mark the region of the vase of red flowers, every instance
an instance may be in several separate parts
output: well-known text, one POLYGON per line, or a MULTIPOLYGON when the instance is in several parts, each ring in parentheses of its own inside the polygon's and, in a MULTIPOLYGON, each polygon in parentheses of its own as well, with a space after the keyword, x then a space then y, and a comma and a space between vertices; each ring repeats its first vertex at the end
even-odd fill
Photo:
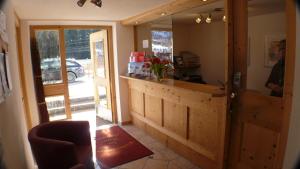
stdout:
POLYGON ((155 77, 157 81, 161 81, 164 77, 164 73, 165 75, 168 71, 169 70, 173 68, 172 64, 169 60, 165 59, 161 59, 155 56, 154 56, 150 58, 148 63, 146 63, 148 67, 149 66, 151 71, 153 72, 154 76, 155 77))

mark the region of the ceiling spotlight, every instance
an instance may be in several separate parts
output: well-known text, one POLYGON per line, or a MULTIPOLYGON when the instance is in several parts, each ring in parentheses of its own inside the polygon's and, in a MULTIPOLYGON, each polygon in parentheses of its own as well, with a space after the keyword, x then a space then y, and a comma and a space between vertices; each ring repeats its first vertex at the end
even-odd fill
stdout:
POLYGON ((212 21, 212 15, 210 13, 206 19, 206 23, 210 24, 212 21))
POLYGON ((167 14, 164 12, 160 14, 162 15, 160 16, 165 16, 167 14))
POLYGON ((196 23, 200 24, 202 21, 202 17, 201 16, 197 18, 196 18, 195 22, 196 20, 196 23))
POLYGON ((227 20, 227 18, 225 14, 223 17, 223 22, 226 22, 227 20))
POLYGON ((79 7, 83 7, 83 6, 86 2, 88 0, 79 0, 77 3, 79 7))
POLYGON ((201 1, 206 2, 208 0, 203 0, 201 1))
POLYGON ((91 0, 91 4, 92 3, 99 7, 102 7, 102 0, 91 0))

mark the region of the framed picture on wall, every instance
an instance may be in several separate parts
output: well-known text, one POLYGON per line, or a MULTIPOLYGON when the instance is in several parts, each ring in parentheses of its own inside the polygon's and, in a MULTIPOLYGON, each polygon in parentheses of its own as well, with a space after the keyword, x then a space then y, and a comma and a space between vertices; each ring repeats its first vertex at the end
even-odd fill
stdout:
POLYGON ((7 58, 8 60, 7 54, 1 53, 0 54, 0 103, 4 101, 7 96, 9 96, 9 95, 11 91, 11 83, 9 70, 8 66, 8 63, 7 58))
POLYGON ((279 59, 278 55, 279 53, 280 41, 285 39, 286 37, 286 35, 280 34, 278 35, 267 35, 265 38, 265 67, 272 67, 276 64, 279 59))
POLYGON ((7 43, 8 43, 8 37, 6 27, 6 16, 4 12, 0 10, 0 36, 3 41, 7 43))

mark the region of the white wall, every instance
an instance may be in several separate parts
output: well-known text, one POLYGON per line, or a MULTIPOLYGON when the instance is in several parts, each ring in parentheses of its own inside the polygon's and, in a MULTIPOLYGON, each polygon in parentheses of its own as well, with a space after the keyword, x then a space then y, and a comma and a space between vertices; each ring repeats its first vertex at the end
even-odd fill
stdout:
POLYGON ((294 102, 292 111, 291 116, 290 127, 289 132, 288 143, 286 151, 285 159, 284 164, 284 169, 293 169, 294 166, 297 160, 300 160, 300 135, 299 133, 300 129, 300 125, 299 121, 300 117, 300 103, 299 105, 300 97, 300 75, 299 77, 300 69, 300 18, 300 12, 298 9, 297 18, 297 42, 296 46, 297 48, 296 55, 295 72, 294 95, 293 102, 294 102))
POLYGON ((127 66, 130 53, 133 49, 134 42, 133 41, 133 27, 125 27, 120 24, 115 22, 93 21, 35 21, 25 20, 21 22, 22 40, 23 51, 24 59, 24 65, 26 82, 30 106, 30 110, 32 115, 33 126, 37 125, 39 122, 38 112, 33 79, 31 58, 30 45, 30 25, 85 25, 112 26, 113 30, 113 44, 114 50, 115 72, 115 79, 117 104, 118 122, 125 122, 131 119, 128 113, 128 90, 126 84, 123 80, 119 78, 120 75, 124 75, 127 71, 127 66))
POLYGON ((5 10, 7 17, 7 27, 9 38, 9 65, 11 70, 13 90, 11 94, 4 103, 0 104, 0 128, 2 139, 4 151, 4 160, 8 169, 29 169, 33 168, 34 164, 30 149, 28 144, 27 137, 27 132, 24 112, 22 102, 22 96, 20 83, 18 61, 17 49, 16 45, 15 18, 15 13, 9 0, 5 10))
POLYGON ((275 13, 264 15, 260 15, 249 18, 248 34, 250 39, 250 64, 248 67, 247 84, 247 88, 254 90, 259 91, 267 95, 270 95, 270 90, 265 87, 265 84, 271 72, 272 67, 265 67, 265 37, 268 35, 286 35, 286 16, 284 11, 279 13, 275 13))
POLYGON ((128 104, 129 106, 128 98, 129 100, 128 89, 128 85, 127 80, 122 79, 118 76, 121 75, 125 75, 128 71, 128 64, 129 60, 130 52, 134 51, 134 32, 133 27, 127 27, 123 26, 119 23, 117 23, 116 26, 116 37, 117 45, 116 43, 117 52, 117 56, 118 56, 115 60, 115 67, 119 73, 118 74, 120 75, 116 75, 116 87, 116 92, 120 94, 118 95, 117 96, 117 106, 119 114, 118 115, 118 119, 122 119, 123 120, 118 122, 127 122, 131 120, 129 109, 128 104))

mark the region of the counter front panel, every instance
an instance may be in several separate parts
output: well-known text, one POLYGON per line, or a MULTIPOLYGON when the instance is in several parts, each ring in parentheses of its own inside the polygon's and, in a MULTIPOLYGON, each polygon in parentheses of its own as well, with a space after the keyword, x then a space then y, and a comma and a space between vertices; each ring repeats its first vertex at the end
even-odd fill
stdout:
POLYGON ((177 150, 175 145, 175 151, 185 156, 203 168, 222 168, 224 159, 225 140, 227 119, 226 98, 224 91, 215 86, 209 86, 201 85, 195 84, 184 82, 180 82, 180 87, 172 84, 179 84, 170 80, 161 83, 147 80, 138 79, 127 77, 122 77, 128 80, 129 88, 129 108, 132 116, 132 120, 134 124, 145 129, 150 128, 158 132, 164 136, 162 140, 167 146, 172 147, 172 145, 168 145, 175 141, 176 143, 183 147, 183 149, 177 150), (196 154, 191 157, 191 153, 185 153, 186 151, 190 151, 196 154), (188 88, 190 84, 192 88, 188 88))

